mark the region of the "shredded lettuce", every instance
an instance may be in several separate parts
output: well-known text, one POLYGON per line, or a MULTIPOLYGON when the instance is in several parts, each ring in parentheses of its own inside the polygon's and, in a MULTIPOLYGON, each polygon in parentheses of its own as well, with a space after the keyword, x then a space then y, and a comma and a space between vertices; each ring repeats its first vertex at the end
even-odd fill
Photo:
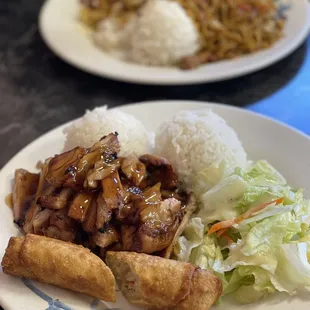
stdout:
POLYGON ((202 268, 212 270, 224 280, 224 295, 230 294, 241 303, 251 303, 277 291, 293 294, 302 291, 310 291, 310 201, 303 198, 303 190, 291 188, 281 174, 266 161, 258 161, 244 171, 238 168, 201 196, 200 201, 202 205, 199 212, 189 222, 175 249, 175 255, 178 260, 191 262, 202 268), (208 235, 208 231, 214 223, 220 228, 222 220, 225 229, 214 233, 208 235), (232 223, 227 228, 227 221, 232 223))
POLYGON ((310 266, 307 254, 308 250, 309 243, 302 242, 300 243, 294 243, 282 244, 280 247, 278 257, 278 266, 275 275, 271 279, 271 280, 278 291, 283 291, 292 294, 298 291, 310 291, 310 266))
POLYGON ((212 189, 208 191, 203 195, 201 199, 203 204, 203 208, 198 215, 202 218, 204 224, 212 223, 216 220, 223 220, 230 219, 238 215, 238 210, 235 210, 234 207, 242 198, 247 187, 247 183, 238 175, 231 175, 222 181, 212 189))
POLYGON ((229 281, 229 285, 225 289, 224 293, 227 294, 231 293, 234 294, 235 299, 241 303, 245 304, 254 302, 258 300, 266 295, 270 293, 274 293, 276 290, 270 279, 270 273, 262 268, 255 266, 241 266, 235 269, 232 274, 229 281))
POLYGON ((187 261, 189 261, 192 250, 200 245, 203 241, 204 230, 204 226, 201 221, 201 218, 192 218, 187 225, 184 230, 183 235, 179 238, 178 242, 175 247, 174 252, 175 255, 179 261, 189 262, 187 261))
POLYGON ((204 269, 210 269, 218 273, 223 273, 222 268, 223 256, 220 248, 217 244, 216 238, 213 236, 209 236, 206 234, 203 239, 203 241, 198 247, 194 249, 189 261, 194 264, 204 269))
POLYGON ((248 169, 250 170, 245 173, 245 179, 257 185, 262 186, 271 186, 286 185, 286 181, 284 177, 271 165, 266 161, 265 160, 261 160, 256 163, 248 169))
POLYGON ((244 237, 244 245, 241 250, 245 255, 254 255, 260 252, 265 252, 272 249, 276 246, 280 246, 285 240, 289 241, 294 236, 301 232, 301 223, 296 222, 294 216, 290 213, 285 214, 268 218, 255 224, 244 237))

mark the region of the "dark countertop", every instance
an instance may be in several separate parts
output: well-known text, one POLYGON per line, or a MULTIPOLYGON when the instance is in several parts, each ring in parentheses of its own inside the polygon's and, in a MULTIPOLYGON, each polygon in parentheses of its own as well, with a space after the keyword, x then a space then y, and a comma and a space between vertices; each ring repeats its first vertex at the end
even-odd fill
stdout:
POLYGON ((107 104, 113 106, 145 100, 166 99, 183 99, 220 102, 245 107, 282 120, 310 134, 310 85, 310 39, 291 55, 283 60, 259 72, 240 78, 218 83, 181 87, 163 87, 132 85, 108 80, 89 75, 74 68, 60 60, 49 51, 41 39, 37 27, 37 19, 42 0, 9 0, 11 1, 0 1, 0 141, 3 146, 0 155, 0 168, 19 150, 37 137, 56 126, 82 115, 86 109, 90 109, 96 106, 107 104))

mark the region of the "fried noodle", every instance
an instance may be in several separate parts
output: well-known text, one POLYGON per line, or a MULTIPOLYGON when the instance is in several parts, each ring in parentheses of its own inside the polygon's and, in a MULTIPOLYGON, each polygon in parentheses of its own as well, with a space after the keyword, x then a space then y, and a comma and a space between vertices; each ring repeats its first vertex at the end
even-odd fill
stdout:
POLYGON ((274 0, 177 0, 185 9, 194 21, 199 30, 201 36, 202 48, 198 56, 204 58, 204 62, 209 62, 233 58, 269 47, 283 36, 283 30, 285 22, 285 18, 279 14, 279 8, 274 0))

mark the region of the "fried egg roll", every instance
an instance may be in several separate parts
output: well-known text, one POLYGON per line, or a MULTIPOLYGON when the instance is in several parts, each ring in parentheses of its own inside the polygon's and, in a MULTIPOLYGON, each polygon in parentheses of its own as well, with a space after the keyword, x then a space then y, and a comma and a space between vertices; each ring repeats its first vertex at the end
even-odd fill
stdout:
POLYGON ((215 303, 222 293, 222 285, 221 280, 210 272, 201 269, 188 263, 180 262, 159 257, 139 253, 127 252, 107 252, 106 262, 111 269, 116 279, 117 284, 128 300, 133 304, 151 309, 160 309, 181 310, 186 309, 207 310, 215 303))
POLYGON ((36 235, 29 234, 24 237, 12 237, 10 240, 1 264, 3 268, 4 273, 13 276, 27 278, 50 284, 94 297, 102 300, 114 302, 116 300, 115 281, 114 277, 111 271, 104 263, 101 259, 84 247, 67 242, 36 235))
POLYGON ((197 268, 194 272, 192 279, 191 278, 190 293, 181 302, 170 310, 186 310, 190 309, 201 310, 208 310, 218 299, 222 293, 222 283, 220 279, 212 274, 211 272, 197 268))

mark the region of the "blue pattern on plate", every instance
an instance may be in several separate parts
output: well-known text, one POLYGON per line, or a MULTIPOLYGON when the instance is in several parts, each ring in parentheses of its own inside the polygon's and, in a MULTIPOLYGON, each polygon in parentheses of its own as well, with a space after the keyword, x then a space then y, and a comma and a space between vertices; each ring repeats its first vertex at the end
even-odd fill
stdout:
POLYGON ((45 309, 48 310, 71 310, 73 309, 64 304, 57 299, 53 299, 44 293, 36 287, 34 285, 31 280, 26 279, 22 279, 22 282, 34 293, 39 297, 48 303, 48 308, 45 309))
POLYGON ((279 9, 277 14, 277 18, 285 18, 286 14, 287 11, 291 8, 291 4, 287 3, 283 3, 282 0, 276 0, 276 1, 279 5, 279 9))
MULTIPOLYGON (((26 286, 35 294, 42 299, 48 303, 48 308, 44 309, 47 310, 73 310, 72 308, 66 305, 57 299, 54 299, 49 296, 36 287, 31 280, 27 279, 21 279, 25 286, 26 286)), ((91 302, 90 306, 90 310, 120 310, 122 309, 116 308, 107 308, 100 300, 96 299, 95 299, 91 302)))

